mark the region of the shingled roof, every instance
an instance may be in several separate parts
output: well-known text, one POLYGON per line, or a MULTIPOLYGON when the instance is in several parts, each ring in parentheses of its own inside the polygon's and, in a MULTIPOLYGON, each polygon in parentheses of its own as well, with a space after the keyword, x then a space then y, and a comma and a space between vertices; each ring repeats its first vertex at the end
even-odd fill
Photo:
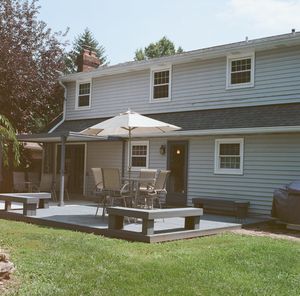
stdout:
MULTIPOLYGON (((202 130, 225 129, 243 128, 266 127, 300 126, 300 103, 295 103, 291 104, 282 104, 259 106, 232 108, 180 112, 176 112, 153 114, 143 114, 143 115, 172 124, 179 126, 185 131, 192 130, 202 130)), ((98 118, 74 120, 65 120, 55 131, 60 132, 67 131, 78 132, 109 118, 98 118)))

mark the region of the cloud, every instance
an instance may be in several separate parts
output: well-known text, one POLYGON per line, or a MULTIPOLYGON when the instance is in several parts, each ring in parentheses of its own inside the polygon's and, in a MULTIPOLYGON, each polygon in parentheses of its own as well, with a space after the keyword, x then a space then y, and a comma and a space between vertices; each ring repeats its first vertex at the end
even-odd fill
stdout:
POLYGON ((249 27, 253 30, 258 30, 262 33, 278 32, 288 32, 293 28, 299 31, 300 29, 300 0, 230 0, 225 8, 218 16, 233 27, 236 26, 241 28, 249 27))

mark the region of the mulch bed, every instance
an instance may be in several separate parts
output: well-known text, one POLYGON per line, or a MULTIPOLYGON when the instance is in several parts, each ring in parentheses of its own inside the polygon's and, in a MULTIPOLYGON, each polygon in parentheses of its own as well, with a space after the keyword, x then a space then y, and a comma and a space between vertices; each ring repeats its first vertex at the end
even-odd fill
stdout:
POLYGON ((252 226, 247 226, 242 229, 232 231, 235 233, 250 235, 259 236, 266 236, 278 239, 286 239, 300 242, 300 231, 292 230, 287 229, 285 225, 283 224, 279 224, 273 221, 272 222, 264 223, 258 225, 252 226))

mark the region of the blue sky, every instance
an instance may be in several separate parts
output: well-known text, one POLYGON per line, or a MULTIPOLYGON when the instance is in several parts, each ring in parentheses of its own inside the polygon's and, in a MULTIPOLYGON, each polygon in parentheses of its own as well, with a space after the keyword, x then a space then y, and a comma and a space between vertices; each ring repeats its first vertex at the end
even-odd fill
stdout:
POLYGON ((71 0, 40 0, 40 19, 44 20, 54 31, 65 30, 68 26, 70 30, 66 39, 71 41, 87 27, 92 31, 98 42, 104 46, 109 60, 111 64, 133 60, 135 49, 146 46, 151 42, 156 41, 165 35, 173 41, 177 46, 181 45, 185 51, 244 40, 247 35, 250 39, 290 32, 292 28, 300 31, 300 0, 159 0, 148 1, 142 0, 91 0, 87 1, 71 0))

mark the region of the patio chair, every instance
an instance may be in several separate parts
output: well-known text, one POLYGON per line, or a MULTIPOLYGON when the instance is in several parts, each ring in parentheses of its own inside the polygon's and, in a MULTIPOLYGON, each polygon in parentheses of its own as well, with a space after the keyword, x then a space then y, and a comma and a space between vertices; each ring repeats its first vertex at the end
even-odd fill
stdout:
POLYGON ((51 174, 43 174, 42 173, 41 178, 39 185, 33 185, 33 188, 32 186, 34 192, 50 192, 52 196, 52 198, 55 202, 57 200, 56 195, 56 193, 54 189, 53 179, 53 175, 51 174))
POLYGON ((149 189, 153 188, 155 183, 155 179, 157 174, 157 170, 155 169, 141 169, 139 175, 140 182, 138 182, 138 188, 135 188, 136 192, 136 198, 135 202, 137 207, 141 201, 144 200, 145 195, 148 193, 149 189), (150 180, 145 180, 148 179, 150 180))
POLYGON ((157 200, 159 204, 160 208, 162 208, 162 199, 163 195, 165 197, 167 193, 166 187, 167 179, 170 174, 170 170, 161 170, 158 175, 155 182, 154 186, 148 190, 147 194, 145 197, 145 205, 148 205, 149 208, 153 208, 154 202, 154 200, 157 200), (149 200, 150 202, 150 207, 149 204, 149 200))
POLYGON ((144 192, 148 192, 149 188, 151 188, 154 186, 155 182, 156 174, 157 174, 157 170, 155 169, 141 169, 140 172, 139 177, 142 181, 139 182, 139 191, 143 193, 144 192), (143 179, 152 179, 152 181, 142 180, 143 179))
POLYGON ((27 190, 25 180, 25 172, 13 172, 13 188, 14 192, 26 192, 27 190))
POLYGON ((103 188, 103 181, 102 172, 101 168, 91 168, 91 173, 93 177, 94 186, 93 189, 93 194, 97 196, 97 207, 95 216, 97 216, 101 203, 103 207, 102 215, 104 217, 107 204, 107 196, 104 191, 103 188))
POLYGON ((103 183, 103 190, 109 197, 111 201, 111 204, 114 205, 114 201, 117 200, 121 200, 126 208, 127 205, 126 200, 126 198, 130 196, 128 186, 129 188, 128 183, 122 184, 121 181, 119 169, 115 168, 102 168, 101 171, 102 171, 103 183))
POLYGON ((34 186, 38 186, 39 183, 40 185, 40 182, 39 173, 35 172, 28 172, 28 181, 30 182, 32 187, 34 186))

